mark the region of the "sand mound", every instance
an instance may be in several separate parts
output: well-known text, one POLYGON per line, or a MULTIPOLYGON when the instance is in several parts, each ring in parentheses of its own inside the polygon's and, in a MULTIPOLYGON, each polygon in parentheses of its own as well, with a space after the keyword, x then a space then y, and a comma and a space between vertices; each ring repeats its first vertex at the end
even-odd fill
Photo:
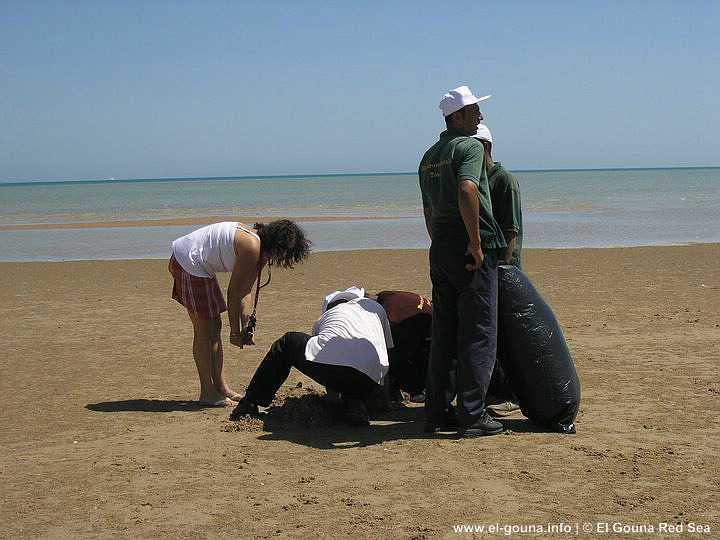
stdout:
POLYGON ((325 393, 311 388, 304 388, 301 382, 295 388, 283 389, 279 392, 270 407, 257 418, 246 416, 242 417, 236 421, 228 421, 223 429, 230 432, 243 431, 274 431, 282 429, 315 428, 331 426, 341 420, 343 411, 341 406, 330 401, 325 393))

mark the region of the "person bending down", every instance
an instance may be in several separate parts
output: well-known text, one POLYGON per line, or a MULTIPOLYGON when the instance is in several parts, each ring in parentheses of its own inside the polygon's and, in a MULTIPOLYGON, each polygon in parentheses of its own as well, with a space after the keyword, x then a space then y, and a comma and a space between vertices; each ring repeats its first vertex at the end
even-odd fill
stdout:
POLYGON ((223 348, 221 337, 222 323, 221 314, 227 310, 230 330, 229 339, 230 343, 241 348, 255 343, 250 320, 253 305, 251 297, 252 288, 264 267, 273 265, 290 268, 307 257, 311 244, 300 227, 290 220, 279 220, 269 223, 257 223, 252 227, 239 222, 224 222, 208 225, 175 240, 172 245, 173 253, 169 262, 169 270, 173 277, 172 298, 186 308, 193 327, 193 355, 200 381, 199 403, 206 406, 233 406, 240 397, 229 386, 225 378, 223 348), (226 304, 216 274, 220 272, 231 272, 226 304))
POLYGON ((432 333, 432 304, 430 300, 414 292, 406 291, 385 290, 378 293, 375 298, 383 307, 389 319, 394 343, 393 355, 390 359, 389 380, 387 385, 390 401, 401 401, 400 390, 410 394, 410 402, 421 403, 425 401, 425 389, 427 369, 432 333))
POLYGON ((388 317, 380 304, 364 296, 364 288, 351 287, 343 291, 336 291, 326 296, 323 305, 323 313, 313 326, 312 336, 301 332, 288 332, 274 342, 253 376, 244 396, 232 412, 230 419, 236 420, 245 415, 257 416, 259 412, 258 406, 268 407, 289 375, 290 369, 294 367, 316 382, 344 396, 347 400, 346 420, 355 425, 369 425, 369 420, 365 402, 375 391, 379 390, 389 369, 388 350, 394 347, 388 317))

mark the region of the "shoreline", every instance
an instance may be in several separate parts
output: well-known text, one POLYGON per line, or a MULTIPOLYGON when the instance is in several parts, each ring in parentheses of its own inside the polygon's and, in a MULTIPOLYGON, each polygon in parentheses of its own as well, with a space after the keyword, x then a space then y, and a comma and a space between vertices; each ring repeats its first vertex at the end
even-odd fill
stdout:
POLYGON ((391 217, 375 216, 304 216, 300 217, 282 216, 273 217, 263 216, 250 217, 236 216, 213 216, 209 217, 168 218, 154 219, 136 219, 128 220, 63 223, 47 223, 7 225, 0 225, 0 231, 33 230, 78 229, 109 228, 152 227, 190 225, 205 225, 225 221, 236 221, 248 224, 259 222, 268 222, 283 219, 288 219, 298 222, 356 221, 397 220, 414 219, 421 216, 395 216, 391 217))
MULTIPOLYGON (((523 254, 527 253, 533 256, 551 254, 555 256, 560 253, 574 254, 583 253, 589 256, 596 252, 604 253, 612 255, 631 252, 642 251, 656 252, 663 251, 673 252, 685 250, 704 249, 711 251, 720 250, 720 242, 651 245, 592 247, 588 246, 576 247, 545 247, 523 248, 523 254)), ((166 260, 170 255, 169 250, 167 256, 130 258, 99 258, 77 259, 6 261, 0 260, 0 268, 10 265, 38 265, 64 263, 68 264, 119 263, 155 263, 162 260, 166 260)), ((362 248, 332 249, 316 251, 311 251, 310 256, 348 256, 357 257, 368 256, 373 257, 378 255, 385 256, 400 252, 413 256, 419 253, 424 257, 428 252, 428 248, 389 248, 379 247, 377 248, 362 248)))

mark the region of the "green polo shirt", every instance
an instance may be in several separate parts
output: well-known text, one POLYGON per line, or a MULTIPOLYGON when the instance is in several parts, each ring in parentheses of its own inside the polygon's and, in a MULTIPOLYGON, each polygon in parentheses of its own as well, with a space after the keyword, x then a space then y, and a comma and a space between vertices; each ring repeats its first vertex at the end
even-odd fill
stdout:
POLYGON ((458 196, 458 185, 461 180, 470 180, 478 186, 480 232, 483 249, 496 249, 507 247, 501 230, 493 216, 487 175, 484 166, 484 149, 479 141, 456 130, 447 130, 440 134, 440 140, 426 152, 421 161, 419 168, 419 180, 422 197, 423 206, 432 210, 432 230, 465 228, 459 209, 458 196))
POLYGON ((517 233, 516 244, 511 257, 511 264, 522 270, 521 254, 523 233, 520 189, 518 181, 511 173, 501 166, 500 162, 495 162, 495 166, 489 171, 488 180, 492 203, 493 215, 503 232, 517 233))

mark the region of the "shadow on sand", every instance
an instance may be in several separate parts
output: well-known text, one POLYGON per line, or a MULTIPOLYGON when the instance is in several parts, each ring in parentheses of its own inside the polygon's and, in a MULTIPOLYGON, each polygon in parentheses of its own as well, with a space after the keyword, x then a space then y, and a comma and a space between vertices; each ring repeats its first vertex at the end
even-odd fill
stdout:
POLYGON ((203 405, 196 401, 178 400, 146 399, 128 399, 130 400, 109 401, 91 404, 84 406, 89 410, 97 412, 154 412, 163 413, 181 411, 195 411, 210 407, 203 405))
MULTIPOLYGON (((258 440, 281 440, 319 449, 338 449, 371 446, 393 441, 413 439, 458 440, 458 434, 453 431, 430 434, 424 432, 425 417, 423 406, 410 404, 394 410, 370 415, 371 425, 363 427, 352 426, 343 421, 343 410, 341 406, 331 403, 324 394, 308 393, 304 395, 286 397, 282 402, 272 405, 257 420, 245 417, 238 422, 228 421, 224 431, 261 431, 258 440)), ((525 418, 501 419, 507 430, 517 433, 546 433, 547 430, 525 418)))

